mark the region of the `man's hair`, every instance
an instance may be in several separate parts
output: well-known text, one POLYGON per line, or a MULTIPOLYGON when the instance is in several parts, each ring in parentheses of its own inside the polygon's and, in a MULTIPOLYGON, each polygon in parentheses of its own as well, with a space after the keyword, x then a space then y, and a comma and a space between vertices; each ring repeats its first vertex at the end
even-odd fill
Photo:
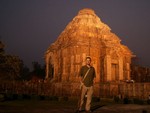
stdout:
POLYGON ((90 59, 91 62, 91 57, 89 56, 87 56, 86 59, 90 59))

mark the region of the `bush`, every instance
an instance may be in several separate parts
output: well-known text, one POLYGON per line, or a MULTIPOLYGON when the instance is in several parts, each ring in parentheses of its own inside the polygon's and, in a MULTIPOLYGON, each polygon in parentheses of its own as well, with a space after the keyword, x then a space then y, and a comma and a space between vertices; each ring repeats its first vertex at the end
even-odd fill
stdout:
POLYGON ((25 99, 30 100, 31 98, 31 96, 27 94, 23 94, 22 97, 22 99, 25 99))
POLYGON ((47 99, 53 101, 58 101, 60 99, 56 96, 51 96, 47 99))
POLYGON ((45 100, 45 96, 41 95, 39 97, 40 100, 45 100))
POLYGON ((145 110, 143 110, 142 113, 147 113, 147 111, 145 110))
POLYGON ((5 99, 6 101, 10 101, 13 100, 13 94, 5 94, 5 99))
POLYGON ((13 94, 12 97, 13 95, 13 100, 17 100, 18 98, 18 94, 13 94))
POLYGON ((121 99, 117 96, 115 96, 114 99, 114 101, 118 103, 120 100, 121 99))
POLYGON ((126 96, 123 100, 124 105, 125 104, 129 104, 129 100, 126 96))
POLYGON ((65 101, 68 101, 69 99, 69 98, 65 96, 66 97, 63 97, 64 102, 65 101))
POLYGON ((5 100, 5 95, 4 94, 0 94, 0 100, 1 102, 5 100))
POLYGON ((100 98, 98 97, 92 97, 92 101, 95 102, 100 102, 100 98))
POLYGON ((59 100, 62 101, 68 101, 70 99, 66 96, 62 97, 60 97, 59 100))
POLYGON ((148 103, 150 106, 150 99, 148 99, 147 101, 147 105, 148 103))
POLYGON ((134 104, 138 104, 143 105, 144 103, 144 101, 137 98, 134 98, 133 100, 134 104))

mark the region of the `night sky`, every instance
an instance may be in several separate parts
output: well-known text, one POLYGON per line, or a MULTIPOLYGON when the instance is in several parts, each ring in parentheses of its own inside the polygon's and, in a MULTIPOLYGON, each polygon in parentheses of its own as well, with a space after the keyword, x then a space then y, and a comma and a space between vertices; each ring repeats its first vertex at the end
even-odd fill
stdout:
POLYGON ((0 0, 0 40, 6 45, 5 50, 7 54, 15 55, 20 57, 24 62, 24 64, 31 68, 32 62, 37 61, 43 65, 44 63, 44 54, 50 44, 54 42, 62 31, 64 30, 66 26, 78 13, 78 11, 84 8, 92 8, 99 17, 100 17, 101 21, 108 25, 111 29, 113 33, 114 33, 122 40, 121 43, 129 47, 129 49, 138 57, 138 62, 141 66, 145 66, 150 67, 150 0, 0 0))

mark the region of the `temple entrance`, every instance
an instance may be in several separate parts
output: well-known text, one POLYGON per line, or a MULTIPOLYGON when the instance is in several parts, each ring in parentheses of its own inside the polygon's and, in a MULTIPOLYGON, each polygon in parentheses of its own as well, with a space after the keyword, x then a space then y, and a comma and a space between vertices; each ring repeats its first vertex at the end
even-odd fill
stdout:
POLYGON ((119 68, 118 64, 116 64, 112 63, 111 70, 111 75, 112 81, 118 81, 119 79, 119 68))

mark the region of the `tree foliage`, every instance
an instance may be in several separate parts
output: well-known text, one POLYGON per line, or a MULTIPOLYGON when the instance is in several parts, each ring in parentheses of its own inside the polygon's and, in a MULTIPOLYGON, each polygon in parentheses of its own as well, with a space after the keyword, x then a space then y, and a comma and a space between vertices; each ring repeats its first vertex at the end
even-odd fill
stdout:
POLYGON ((23 65, 23 61, 17 56, 7 55, 4 50, 4 46, 5 47, 3 43, 0 41, 0 80, 13 80, 17 79, 20 75, 21 69, 23 65))
POLYGON ((30 70, 27 66, 23 66, 22 70, 21 71, 21 75, 20 73, 21 77, 20 75, 20 80, 30 80, 30 70))
POLYGON ((41 66, 38 62, 32 62, 33 68, 32 75, 36 76, 37 78, 44 79, 45 77, 45 66, 41 66))

